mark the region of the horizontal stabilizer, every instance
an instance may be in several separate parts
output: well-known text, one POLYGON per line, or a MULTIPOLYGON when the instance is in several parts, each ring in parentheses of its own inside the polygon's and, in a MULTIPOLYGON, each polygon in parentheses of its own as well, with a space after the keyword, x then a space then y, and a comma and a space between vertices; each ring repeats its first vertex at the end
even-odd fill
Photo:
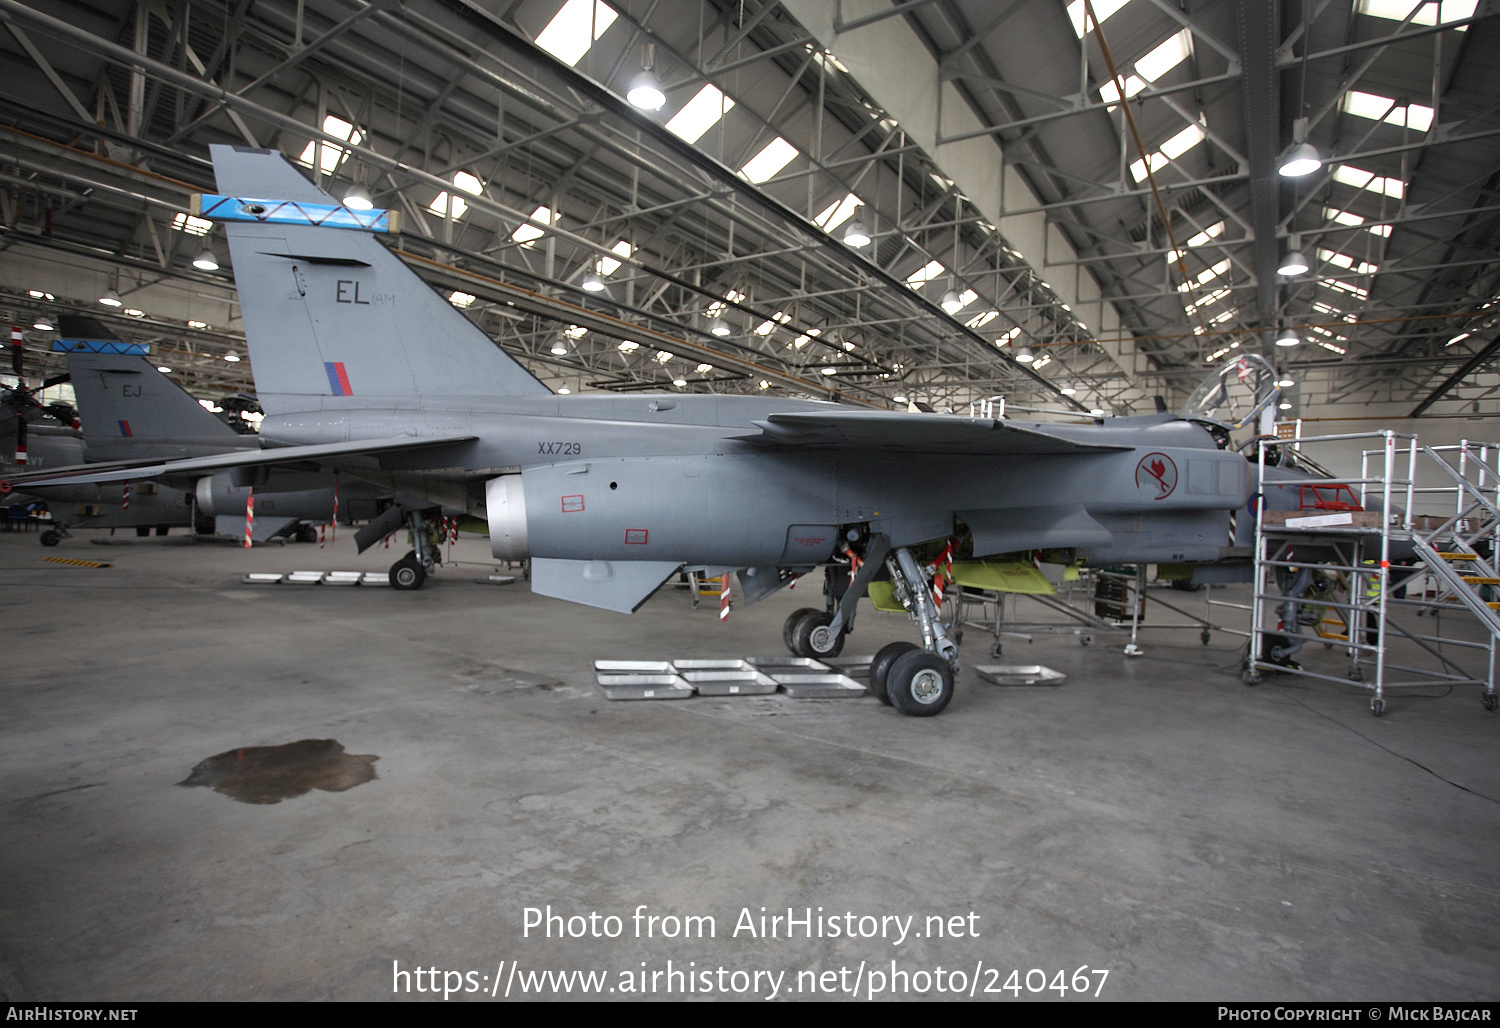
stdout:
POLYGON ((1039 506, 1029 507, 960 511, 959 515, 970 528, 973 538, 973 552, 976 557, 1034 549, 1106 547, 1114 541, 1111 533, 1089 515, 1082 506, 1039 506))
POLYGON ((763 433, 747 441, 784 445, 941 454, 987 455, 1050 455, 1124 450, 1125 446, 1079 442, 992 419, 943 414, 875 411, 773 413, 755 424, 763 433))
POLYGON ((533 593, 623 613, 633 613, 671 576, 682 566, 682 562, 660 561, 598 561, 531 558, 531 584, 533 593))
POLYGON ((356 458, 377 456, 384 453, 442 447, 472 441, 477 437, 470 435, 424 437, 404 436, 389 438, 271 448, 165 462, 117 462, 110 464, 83 465, 40 472, 30 476, 13 476, 10 481, 14 487, 90 483, 141 479, 169 475, 198 475, 233 467, 268 466, 313 463, 335 467, 354 462, 356 458))

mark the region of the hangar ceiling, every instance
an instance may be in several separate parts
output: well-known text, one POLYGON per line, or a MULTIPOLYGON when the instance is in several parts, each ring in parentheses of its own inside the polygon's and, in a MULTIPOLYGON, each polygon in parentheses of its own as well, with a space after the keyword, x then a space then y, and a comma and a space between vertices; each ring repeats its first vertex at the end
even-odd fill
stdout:
MULTIPOLYGON (((206 397, 251 388, 243 341, 223 239, 189 214, 192 193, 213 191, 208 143, 280 148, 338 197, 357 185, 404 218, 394 245, 408 263, 555 390, 764 391, 886 406, 912 400, 957 407, 1000 394, 1013 406, 1144 414, 1160 395, 1175 407, 1205 373, 1246 349, 1269 353, 1295 378, 1299 413, 1329 404, 1383 402, 1440 414, 1498 413, 1496 216, 1500 166, 1500 25, 1486 0, 1202 0, 735 0, 231 0, 0 0, 0 314, 23 326, 86 310, 153 351, 186 387, 206 397), (1319 149, 1322 168, 1295 180, 1274 171, 1297 134, 1319 149), (632 107, 625 94, 647 66, 664 88, 659 112, 632 107), (1308 256, 1306 274, 1276 274, 1289 248, 1308 256), (117 309, 97 303, 107 289, 123 298, 117 309), (208 248, 221 268, 193 267, 208 248), (872 242, 845 242, 857 222, 872 242), (1289 326, 1301 343, 1274 345, 1289 326)), ((35 357, 55 332, 28 329, 35 357)))

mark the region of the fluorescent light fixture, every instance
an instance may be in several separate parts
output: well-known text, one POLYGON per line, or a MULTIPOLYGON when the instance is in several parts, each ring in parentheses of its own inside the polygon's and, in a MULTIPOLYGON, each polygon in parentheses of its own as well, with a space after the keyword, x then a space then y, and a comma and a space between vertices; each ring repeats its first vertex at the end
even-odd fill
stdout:
POLYGON ((701 363, 696 366, 697 373, 702 374, 706 374, 711 372, 714 370, 713 365, 706 363, 701 363))
POLYGON ((661 84, 652 71, 643 69, 631 82, 626 95, 628 102, 634 106, 643 110, 658 111, 665 103, 666 98, 661 84))
POLYGON ((574 339, 579 339, 588 334, 589 330, 585 327, 574 325, 569 325, 564 334, 568 337, 574 339))
POLYGON ((1076 394, 1078 390, 1076 388, 1069 386, 1064 386, 1059 390, 1062 395, 1069 396, 1077 395, 1076 394))
POLYGON ((571 391, 568 387, 564 386, 557 390, 558 394, 565 395, 570 394, 571 391))
POLYGON ((1279 409, 1284 410, 1290 410, 1293 406, 1291 402, 1287 401, 1283 401, 1278 404, 1279 409))
POLYGON ((1278 274, 1290 277, 1304 274, 1308 271, 1310 266, 1307 260, 1300 250, 1292 249, 1284 256, 1277 270, 1278 274))
POLYGON ((576 66, 591 46, 618 17, 615 11, 599 0, 568 0, 536 38, 536 44, 570 67, 576 66))
POLYGON ((1467 332, 1464 332, 1449 339, 1444 345, 1446 346, 1450 346, 1463 340, 1470 337, 1471 333, 1467 332))
POLYGON ((204 271, 218 271, 220 266, 211 248, 205 248, 198 256, 193 259, 192 263, 194 267, 204 271))
POLYGON ((1304 141, 1291 147, 1278 163, 1278 172, 1281 176, 1290 178, 1303 177, 1317 171, 1322 165, 1322 159, 1316 148, 1304 141))
POLYGON ((1295 382, 1289 377, 1283 377, 1276 382, 1276 385, 1281 388, 1289 388, 1295 385, 1295 382))
POLYGON ((159 373, 166 374, 170 374, 173 369, 169 367, 163 366, 156 366, 159 373))
POLYGON ((233 352, 226 353, 223 358, 226 362, 235 363, 240 362, 241 358, 233 352))
MULTIPOLYGON (((1074 0, 1068 5, 1067 13, 1077 38, 1082 38, 1085 33, 1085 24, 1087 17, 1084 0, 1074 0)), ((1130 0, 1099 0, 1092 5, 1097 19, 1102 23, 1127 4, 1130 0)), ((1090 25, 1090 32, 1094 26, 1090 25)))
POLYGON ((1275 341, 1275 345, 1282 347, 1293 347, 1299 345, 1301 341, 1296 331, 1289 326, 1280 330, 1275 341))
POLYGON ((1189 30, 1183 29, 1155 48, 1135 63, 1135 74, 1152 83, 1193 54, 1192 36, 1189 30))
POLYGON ((1020 363, 1028 364, 1035 362, 1035 357, 1029 348, 1023 346, 1016 352, 1015 360, 1020 363))
POLYGON ((852 248, 861 248, 870 244, 871 238, 863 222, 856 220, 851 222, 843 237, 844 242, 852 248))
POLYGON ((901 395, 896 395, 892 397, 892 402, 899 404, 906 404, 908 401, 908 397, 901 395))
POLYGON ((717 337, 725 337, 732 334, 732 327, 722 318, 713 318, 709 324, 709 330, 711 334, 717 337))
POLYGON ((619 343, 617 349, 622 352, 627 354, 639 349, 639 343, 632 341, 626 340, 619 343))
POLYGON ((837 374, 837 369, 834 367, 825 367, 821 369, 821 374, 828 376, 832 376, 837 374))
POLYGON ((1090 410, 1090 414, 1096 418, 1100 418, 1104 417, 1106 413, 1104 409, 1095 407, 1090 410))
POLYGON ((603 279, 597 273, 591 272, 586 274, 581 284, 581 288, 588 292, 597 293, 605 291, 607 287, 603 279))
POLYGON ((352 210, 367 211, 373 209, 373 201, 368 191, 363 186, 353 185, 345 192, 344 206, 352 210))
POLYGON ((210 326, 202 321, 190 320, 186 323, 188 327, 196 329, 206 329, 210 326))
POLYGON ((145 316, 145 312, 140 309, 126 307, 123 309, 123 313, 128 316, 139 318, 143 318, 145 316))
POLYGON ((687 381, 684 377, 678 376, 673 379, 673 385, 680 388, 687 386, 687 381))
MULTIPOLYGON (((520 225, 512 234, 510 239, 524 245, 529 245, 546 234, 543 230, 529 223, 520 225)), ((532 212, 531 220, 551 225, 554 221, 553 211, 544 206, 540 206, 532 212)))
POLYGON ((657 350, 655 354, 655 358, 658 363, 663 364, 667 363, 673 358, 673 354, 668 351, 662 350, 657 350))
POLYGON ((34 329, 45 332, 53 331, 54 327, 49 319, 44 316, 39 316, 35 321, 33 325, 34 329))
POLYGON ((797 149, 781 137, 776 137, 742 167, 739 173, 752 183, 759 184, 771 179, 800 153, 797 149))
POLYGON ((687 142, 694 143, 734 107, 734 101, 711 84, 707 84, 664 126, 687 142))
POLYGON ((560 356, 565 355, 569 352, 566 344, 561 339, 557 339, 550 347, 550 352, 554 355, 560 356))

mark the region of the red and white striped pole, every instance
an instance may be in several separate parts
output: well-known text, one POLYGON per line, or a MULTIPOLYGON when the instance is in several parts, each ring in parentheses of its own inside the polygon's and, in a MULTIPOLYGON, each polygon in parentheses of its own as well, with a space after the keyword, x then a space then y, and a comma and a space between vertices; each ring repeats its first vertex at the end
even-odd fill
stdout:
POLYGON ((243 546, 248 549, 252 547, 253 538, 254 506, 253 489, 247 491, 245 529, 243 546))
POLYGON ((726 572, 720 576, 720 607, 719 618, 722 622, 727 619, 729 615, 730 603, 730 574, 726 572))
POLYGON ((330 528, 330 536, 331 540, 336 540, 336 530, 338 509, 339 493, 339 480, 336 476, 335 481, 333 503, 333 516, 330 528))
POLYGON ((11 360, 13 371, 17 377, 19 386, 25 389, 25 383, 23 373, 23 360, 24 348, 23 329, 19 326, 11 326, 11 360))
POLYGON ((122 512, 129 512, 131 490, 129 480, 125 480, 122 489, 122 512))

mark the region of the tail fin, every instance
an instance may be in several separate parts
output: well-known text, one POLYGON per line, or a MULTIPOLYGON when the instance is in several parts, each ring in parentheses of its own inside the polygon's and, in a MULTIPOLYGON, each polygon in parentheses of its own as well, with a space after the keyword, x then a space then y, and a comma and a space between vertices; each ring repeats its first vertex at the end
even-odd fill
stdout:
MULTIPOLYGON (((241 436, 143 357, 108 353, 68 352, 67 361, 90 460, 104 460, 205 455, 235 449, 241 436)), ((64 336, 107 340, 113 335, 95 324, 90 332, 64 318, 61 328, 64 336)))
POLYGON ((202 217, 225 221, 259 399, 268 414, 318 408, 326 396, 407 396, 415 394, 547 395, 550 391, 506 354, 458 310, 428 286, 361 226, 383 226, 384 212, 350 212, 307 180, 278 152, 216 145, 211 147, 220 196, 202 198, 202 217))

